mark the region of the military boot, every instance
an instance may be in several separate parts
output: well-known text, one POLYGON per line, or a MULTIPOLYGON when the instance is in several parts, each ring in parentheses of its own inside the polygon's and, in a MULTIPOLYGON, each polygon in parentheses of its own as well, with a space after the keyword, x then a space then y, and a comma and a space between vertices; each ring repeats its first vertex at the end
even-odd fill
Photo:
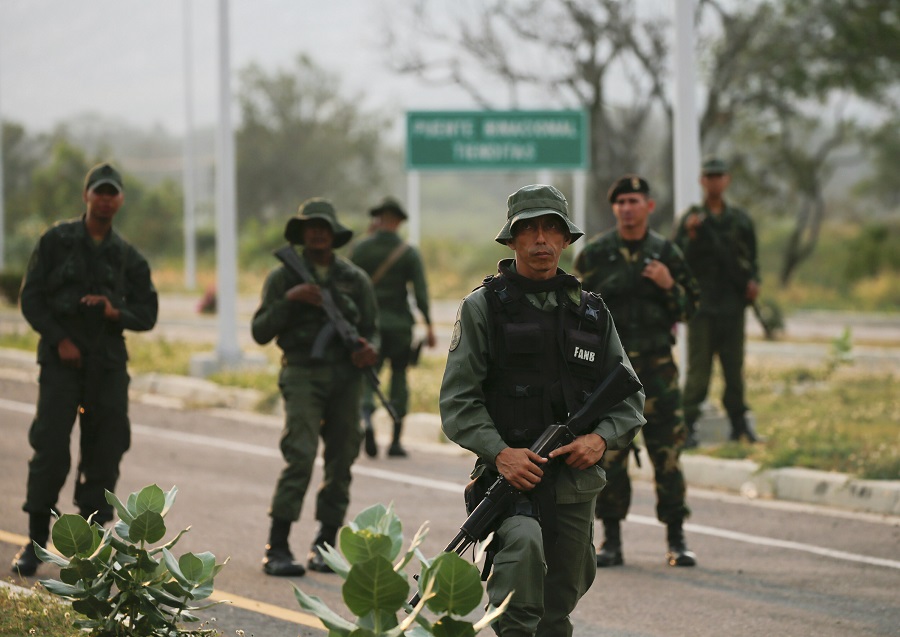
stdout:
POLYGON ((288 537, 292 521, 272 517, 272 525, 270 531, 269 543, 265 546, 266 552, 262 564, 264 573, 273 576, 301 576, 305 574, 306 570, 304 566, 295 560, 289 548, 288 537))
POLYGON ((756 433, 753 426, 747 417, 746 412, 738 414, 729 414, 729 418, 731 425, 730 441, 739 441, 745 439, 751 443, 755 443, 760 440, 756 433))
POLYGON ((668 551, 666 555, 669 566, 677 566, 688 567, 696 565, 696 555, 687 548, 681 520, 677 520, 668 524, 667 531, 668 551))
POLYGON ((408 455, 404 448, 400 445, 400 440, 402 429, 402 421, 394 424, 392 442, 388 450, 388 456, 393 457, 405 457, 408 455))
POLYGON ((29 542, 18 551, 11 564, 13 574, 25 577, 33 575, 42 561, 37 557, 34 546, 35 542, 41 547, 46 547, 49 537, 50 515, 30 513, 29 518, 29 542))
POLYGON ((603 519, 604 533, 604 542, 596 556, 597 566, 602 568, 606 567, 619 566, 624 564, 621 540, 620 520, 616 519, 603 519))
POLYGON ((333 573, 332 569, 328 566, 324 559, 322 552, 326 543, 334 548, 336 541, 337 527, 321 524, 313 542, 308 555, 307 567, 309 570, 323 573, 333 573))
POLYGON ((369 408, 363 408, 361 411, 361 415, 364 425, 364 449, 367 455, 372 458, 377 457, 377 452, 378 452, 372 420, 372 415, 373 411, 369 408))

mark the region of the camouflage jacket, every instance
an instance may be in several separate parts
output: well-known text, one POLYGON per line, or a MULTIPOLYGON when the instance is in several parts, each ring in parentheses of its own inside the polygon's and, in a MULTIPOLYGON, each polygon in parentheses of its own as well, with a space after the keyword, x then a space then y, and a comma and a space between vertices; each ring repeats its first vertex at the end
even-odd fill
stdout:
POLYGON ((675 342, 673 328, 676 322, 687 321, 696 311, 700 293, 698 284, 678 247, 654 231, 649 230, 634 252, 630 251, 615 228, 591 241, 576 258, 575 269, 579 274, 584 289, 600 294, 608 306, 625 349, 631 357, 669 349, 675 342), (649 260, 658 260, 668 268, 676 284, 669 290, 664 290, 641 274, 649 260))
MULTIPOLYGON (((427 285, 422 261, 418 250, 410 245, 374 284, 379 313, 380 326, 382 330, 393 330, 410 329, 415 322, 408 302, 408 284, 412 285, 417 306, 427 324, 431 323, 427 285)), ((370 276, 374 274, 392 253, 404 242, 395 232, 378 231, 356 244, 350 259, 370 276)))
MULTIPOLYGON (((283 265, 270 272, 263 287, 261 303, 252 319, 251 327, 253 339, 260 344, 266 344, 274 338, 284 353, 285 363, 305 365, 316 364, 311 358, 312 349, 316 338, 328 321, 323 309, 305 303, 286 299, 285 294, 290 288, 301 283, 299 277, 283 265)), ((348 260, 335 255, 332 264, 325 270, 315 267, 307 258, 307 265, 318 285, 330 288, 336 304, 349 323, 357 329, 357 333, 377 348, 377 309, 373 288, 367 275, 348 260)), ((326 346, 321 363, 350 362, 349 353, 336 335, 326 346)))
POLYGON ((124 366, 128 357, 122 330, 144 331, 152 329, 156 323, 158 311, 158 296, 151 279, 150 265, 140 253, 113 230, 99 243, 93 242, 82 218, 57 223, 41 236, 31 256, 21 292, 21 307, 24 317, 41 336, 38 348, 38 361, 42 363, 56 358, 56 345, 64 338, 69 337, 84 354, 100 352, 106 366, 124 366), (87 294, 103 294, 120 313, 120 319, 115 322, 106 320, 97 311, 86 308, 79 300, 87 294))
POLYGON ((713 314, 733 314, 743 312, 747 302, 745 297, 747 283, 751 280, 760 281, 757 253, 757 242, 753 222, 747 213, 742 209, 726 205, 721 214, 715 216, 704 206, 697 205, 690 208, 681 218, 674 240, 684 253, 687 262, 697 279, 701 290, 699 312, 713 314), (693 240, 689 237, 685 224, 690 215, 701 215, 703 219, 693 240))

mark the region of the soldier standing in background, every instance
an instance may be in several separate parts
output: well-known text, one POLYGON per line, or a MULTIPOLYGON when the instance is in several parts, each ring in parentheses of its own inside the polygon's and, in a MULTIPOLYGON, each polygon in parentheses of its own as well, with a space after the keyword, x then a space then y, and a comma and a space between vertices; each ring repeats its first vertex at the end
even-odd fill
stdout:
MULTIPOLYGON (((690 511, 685 501, 686 485, 679 458, 687 436, 687 429, 682 419, 678 371, 672 355, 675 323, 689 319, 697 307, 699 288, 678 247, 649 228, 649 217, 655 207, 648 182, 637 175, 626 175, 612 184, 607 195, 617 221, 616 228, 592 240, 577 257, 574 267, 581 278, 584 289, 600 294, 609 308, 624 348, 644 388, 646 396, 642 434, 654 470, 658 519, 667 526, 668 563, 673 566, 693 566, 696 562, 695 554, 687 549, 682 526, 690 511)), ((596 559, 599 567, 622 565, 621 521, 627 516, 632 494, 628 468, 629 449, 606 452, 601 465, 606 470, 608 485, 598 497, 595 513, 603 522, 605 539, 596 559)))
POLYGON ((722 369, 725 385, 722 401, 731 425, 730 439, 757 442, 757 436, 747 418, 744 386, 745 308, 758 297, 760 280, 757 256, 757 241, 753 223, 746 211, 725 203, 724 194, 730 182, 727 164, 719 158, 710 158, 703 163, 700 183, 704 192, 704 203, 691 207, 683 216, 674 238, 701 286, 700 308, 688 325, 687 376, 684 391, 684 417, 689 429, 688 446, 696 446, 694 430, 703 402, 707 397, 714 356, 718 356, 722 369))
POLYGON ((252 320, 252 336, 257 343, 266 344, 274 338, 283 352, 279 386, 284 399, 286 420, 280 445, 286 463, 277 483, 270 510, 271 528, 262 570, 270 576, 302 576, 306 569, 293 558, 288 541, 291 526, 299 518, 312 473, 320 436, 324 443, 324 477, 317 494, 315 516, 320 525, 308 556, 307 569, 321 572, 331 572, 320 553, 325 543, 335 547, 337 530, 343 525, 350 498, 351 468, 359 452, 360 436, 358 412, 363 380, 361 369, 373 365, 377 359, 377 311, 373 288, 364 272, 332 251, 348 242, 353 232, 339 223, 332 203, 316 197, 301 204, 298 214, 286 224, 285 239, 294 246, 302 246, 301 257, 315 283, 306 282, 284 265, 273 270, 265 281, 261 303, 252 320), (313 349, 319 335, 331 326, 322 306, 322 288, 329 288, 339 310, 359 334, 359 348, 351 354, 339 338, 330 338, 314 358, 313 349))
POLYGON ((70 438, 76 415, 80 414, 80 453, 74 499, 81 515, 104 525, 113 519, 113 507, 105 500, 105 490, 115 491, 121 459, 130 446, 130 423, 128 415, 128 357, 123 330, 146 331, 155 327, 159 302, 148 263, 140 253, 112 229, 113 219, 125 201, 121 174, 109 164, 101 164, 88 171, 82 193, 87 212, 80 218, 58 223, 42 235, 30 259, 20 297, 23 316, 40 336, 37 353, 40 372, 36 415, 28 437, 34 452, 29 464, 26 501, 23 508, 29 515, 29 544, 20 550, 13 563, 13 571, 27 577, 35 572, 39 562, 31 542, 47 546, 50 519, 70 467, 70 438))
MULTIPOLYGON (((389 399, 401 420, 407 414, 409 400, 409 393, 406 373, 411 362, 413 327, 415 322, 408 299, 408 287, 411 283, 417 306, 423 317, 427 328, 426 342, 429 347, 434 347, 436 341, 431 321, 426 277, 419 252, 400 238, 398 228, 408 217, 401 205, 392 198, 386 198, 368 212, 375 221, 372 233, 355 246, 350 259, 369 275, 374 286, 378 306, 381 349, 376 369, 380 369, 385 360, 390 360, 391 372, 389 399)), ((375 407, 373 390, 367 385, 364 390, 361 412, 366 425, 366 453, 373 457, 377 454, 371 422, 375 407)), ((402 425, 395 424, 388 456, 403 457, 408 454, 401 445, 402 425)))

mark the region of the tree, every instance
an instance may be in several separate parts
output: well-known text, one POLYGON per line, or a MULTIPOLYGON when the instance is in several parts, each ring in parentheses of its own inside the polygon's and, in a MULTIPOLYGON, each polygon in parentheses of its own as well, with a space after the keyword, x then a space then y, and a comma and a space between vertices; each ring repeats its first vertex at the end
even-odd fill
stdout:
POLYGON ((898 84, 900 57, 895 44, 900 35, 899 10, 887 0, 835 4, 822 0, 790 0, 728 6, 716 0, 702 0, 701 10, 717 18, 719 30, 707 52, 707 101, 701 120, 701 134, 705 150, 734 156, 743 193, 757 204, 792 216, 795 223, 780 267, 780 282, 786 285, 797 267, 814 252, 827 208, 824 196, 824 187, 841 163, 854 160, 847 156, 862 139, 866 124, 848 108, 853 101, 868 100, 873 108, 882 105, 898 84))
MULTIPOLYGON (((671 128, 665 123, 664 141, 645 151, 641 143, 656 114, 665 113, 667 123, 672 109, 665 91, 667 52, 665 20, 639 17, 634 5, 616 0, 498 0, 453 3, 453 9, 420 0, 400 8, 385 27, 384 48, 389 51, 391 67, 397 72, 412 75, 429 84, 457 84, 482 108, 578 108, 588 111, 591 129, 591 200, 602 215, 589 215, 588 228, 604 229, 614 222, 603 195, 611 182, 626 172, 643 172, 662 185, 671 183, 671 128)), ((660 208, 671 212, 671 197, 667 188, 660 188, 660 208)))
POLYGON ((239 101, 242 115, 236 141, 237 153, 238 215, 241 223, 253 218, 263 221, 284 220, 296 211, 302 200, 313 196, 324 196, 335 202, 338 210, 363 209, 384 186, 386 172, 383 133, 387 127, 386 119, 362 111, 354 99, 341 97, 338 81, 302 54, 293 69, 267 73, 257 65, 248 66, 240 74, 239 101))

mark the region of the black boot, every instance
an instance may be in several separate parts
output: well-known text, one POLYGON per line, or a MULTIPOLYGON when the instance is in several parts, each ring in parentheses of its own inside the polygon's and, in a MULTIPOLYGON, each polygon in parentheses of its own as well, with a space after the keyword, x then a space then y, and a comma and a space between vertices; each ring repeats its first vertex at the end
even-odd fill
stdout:
POLYGON ((372 458, 377 457, 377 447, 372 420, 372 410, 364 407, 361 411, 361 417, 364 423, 364 449, 367 455, 372 458))
POLYGON ((388 451, 388 456, 393 457, 407 457, 407 453, 400 443, 400 438, 402 430, 402 421, 394 424, 393 433, 393 439, 388 451))
POLYGON ((747 417, 745 412, 738 414, 729 414, 729 418, 731 425, 730 441, 738 441, 744 439, 751 443, 755 443, 759 441, 758 437, 747 417))
POLYGON ((50 515, 30 513, 29 518, 29 542, 18 551, 11 565, 13 574, 25 577, 33 575, 36 571, 41 561, 36 555, 34 543, 46 548, 49 536, 50 515))
POLYGON ((336 541, 337 528, 323 524, 320 524, 318 532, 311 546, 308 557, 307 568, 313 571, 325 573, 333 573, 332 569, 327 565, 322 554, 325 544, 335 547, 336 541))
POLYGON ((677 520, 668 524, 667 531, 668 551, 666 556, 669 566, 675 566, 690 567, 696 565, 696 555, 687 548, 682 526, 682 520, 677 520))
POLYGON ((277 576, 303 576, 306 570, 304 566, 295 560, 289 548, 288 537, 292 521, 272 517, 269 542, 266 546, 266 553, 262 563, 264 572, 268 575, 277 576))
POLYGON ((607 518, 603 519, 604 533, 604 542, 596 557, 597 566, 602 568, 606 567, 619 566, 624 564, 621 539, 620 520, 607 518))

